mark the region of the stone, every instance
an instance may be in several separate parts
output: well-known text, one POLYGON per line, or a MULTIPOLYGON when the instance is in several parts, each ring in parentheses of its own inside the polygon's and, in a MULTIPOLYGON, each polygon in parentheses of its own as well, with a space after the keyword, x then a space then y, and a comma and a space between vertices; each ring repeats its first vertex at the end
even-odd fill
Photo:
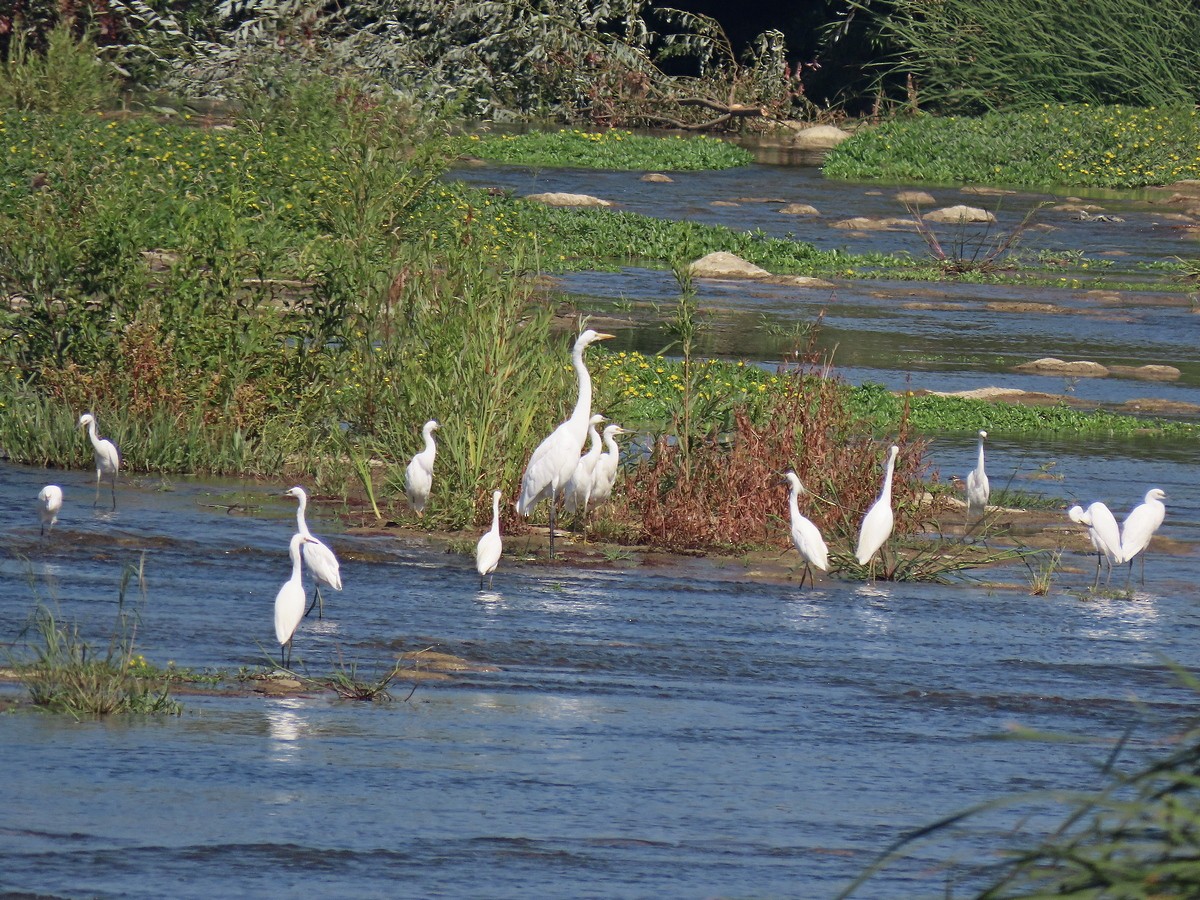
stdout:
POLYGON ((640 181, 648 183, 674 183, 674 180, 670 177, 661 173, 648 173, 641 176, 640 181))
POLYGON ((994 214, 980 208, 963 205, 957 205, 943 208, 924 214, 922 218, 926 221, 938 223, 962 224, 979 223, 992 223, 996 221, 994 214))
POLYGON ((559 192, 542 193, 526 195, 524 199, 557 207, 610 207, 614 205, 611 201, 601 199, 590 195, 559 192))
POLYGON ((788 215, 819 215, 819 211, 814 207, 808 204, 798 203, 791 203, 781 207, 777 212, 788 215))
POLYGON ((771 277, 771 273, 731 253, 718 251, 709 254, 691 264, 690 271, 694 277, 763 279, 771 277))
POLYGON ((792 140, 792 146, 798 149, 819 150, 829 150, 851 137, 850 133, 833 126, 821 125, 803 129, 796 133, 792 140))
POLYGON ((1142 366, 1110 366, 1109 370, 1111 374, 1145 380, 1162 381, 1172 381, 1181 378, 1181 370, 1173 366, 1167 365, 1144 365, 1142 366))
POLYGON ((1058 375, 1077 377, 1103 377, 1109 374, 1108 368, 1096 362, 1083 360, 1073 361, 1066 361, 1056 358, 1048 357, 1017 365, 1013 368, 1017 371, 1039 374, 1058 375))
POLYGON ((914 190, 906 190, 898 192, 894 195, 894 199, 901 204, 912 206, 929 206, 936 203, 936 198, 932 195, 924 191, 914 190))

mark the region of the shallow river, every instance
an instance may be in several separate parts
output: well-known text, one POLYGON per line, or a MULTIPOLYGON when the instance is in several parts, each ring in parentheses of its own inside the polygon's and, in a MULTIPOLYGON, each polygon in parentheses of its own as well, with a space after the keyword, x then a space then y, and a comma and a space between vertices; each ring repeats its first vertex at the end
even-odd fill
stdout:
MULTIPOLYGON (((833 897, 898 836, 975 803, 1033 790, 1094 788, 1111 743, 1133 727, 1130 757, 1157 751, 1194 718, 1197 698, 1170 673, 1168 662, 1200 667, 1199 510, 1194 445, 1156 441, 1010 441, 996 434, 988 446, 991 482, 1085 503, 1102 498, 1121 516, 1153 485, 1169 494, 1163 537, 1187 543, 1179 554, 1153 553, 1133 599, 1088 599, 1093 559, 1069 551, 1047 597, 1032 596, 1023 566, 949 586, 830 583, 805 591, 697 559, 652 568, 619 558, 598 569, 528 563, 521 538, 510 538, 492 590, 480 592, 470 559, 418 542, 339 532, 326 502, 310 505, 310 524, 341 556, 345 591, 327 596, 325 620, 306 619, 296 638, 294 663, 317 676, 353 663, 363 675, 384 673, 397 653, 430 647, 493 667, 437 685, 397 683, 392 704, 351 703, 317 693, 296 697, 185 694, 179 718, 85 721, 24 711, 1 715, 0 890, 66 897, 193 897, 302 894, 311 897, 833 897), (1015 725, 1093 737, 1092 744, 1000 739, 1015 725)), ((272 599, 290 570, 286 550, 295 508, 276 487, 125 477, 115 511, 93 510, 90 474, 0 466, 0 644, 27 658, 22 629, 38 602, 53 606, 102 649, 112 628, 123 568, 144 560, 147 591, 139 606, 138 648, 152 663, 231 672, 273 660, 272 599), (64 486, 67 507, 52 535, 40 539, 32 499, 49 480, 64 486)), ((1178 384, 1142 384, 1109 378, 1066 386, 1104 403, 1141 395, 1197 400, 1200 350, 1178 336, 1196 321, 1189 309, 1156 306, 1110 318, 1088 314, 1048 318, 996 313, 981 302, 1004 289, 848 282, 831 295, 705 284, 700 295, 722 306, 712 350, 769 364, 777 352, 758 327, 760 315, 788 325, 827 309, 827 335, 849 377, 945 389, 1001 382, 1056 392, 1065 385, 1007 370, 1019 357, 1085 353, 1102 362, 1167 362, 1185 370, 1178 384), (903 306, 957 290, 970 315, 903 306)), ((462 177, 523 189, 589 191, 641 210, 797 235, 825 247, 892 250, 912 234, 851 238, 824 223, 788 219, 761 202, 714 208, 712 200, 777 196, 826 208, 829 216, 900 214, 878 188, 827 185, 807 170, 757 165, 741 172, 680 178, 684 190, 653 194, 627 174, 470 171, 462 177)), ((1057 815, 1024 802, 960 826, 878 874, 859 896, 909 899, 969 895, 972 864, 992 862, 1016 823, 1033 832, 1057 825, 1057 815)), ((1075 246, 1080 237, 1138 259, 1181 253, 1179 237, 1128 198, 1116 209, 1134 222, 1037 236, 1075 246)), ((615 275, 570 275, 565 286, 598 312, 673 300, 674 283, 660 272, 631 270, 615 275)), ((972 440, 937 441, 932 462, 946 476, 972 467, 972 440)), ((626 331, 625 346, 653 350, 658 337, 646 329, 626 331)), ((1076 292, 1062 290, 1054 301, 1094 311, 1076 292)), ((1025 198, 1006 200, 1005 215, 1023 215, 1025 198)))
MULTIPOLYGON (((1093 787, 1109 742, 1134 725, 1133 754, 1158 747, 1193 717, 1196 697, 1176 683, 1165 662, 1200 665, 1196 555, 1151 555, 1146 585, 1130 600, 1086 600, 1092 561, 1070 553, 1049 597, 1029 596, 1024 570, 1001 574, 1008 587, 833 583, 814 590, 750 580, 697 559, 666 568, 581 569, 519 562, 522 539, 511 538, 492 591, 481 592, 468 558, 389 538, 339 534, 317 502, 311 522, 343 559, 344 592, 329 595, 324 621, 306 620, 296 639, 296 661, 316 675, 353 661, 363 674, 382 671, 397 652, 431 647, 496 667, 443 685, 396 686, 396 703, 362 704, 328 697, 191 696, 180 718, 83 721, 25 711, 0 715, 0 749, 7 773, 0 815, 0 890, 69 897, 211 897, 300 891, 312 897, 489 896, 831 897, 901 833, 978 801, 1034 789, 1093 787), (1017 725, 1096 737, 1099 746, 995 739, 1017 725)), ((48 472, 2 465, 0 499, 5 547, 0 584, 0 637, 22 656, 21 625, 40 599, 102 646, 114 618, 122 568, 144 557, 148 592, 140 607, 139 648, 153 663, 226 670, 263 665, 274 654, 271 602, 289 569, 285 546, 294 523, 292 501, 240 485, 140 479, 121 484, 118 511, 93 510, 89 472, 54 472, 68 499, 61 522, 47 539, 39 538, 32 501, 48 472)), ((1105 491, 1121 512, 1150 477, 1172 496, 1164 535, 1200 539, 1200 511, 1186 454, 1166 448, 1135 465, 1107 448, 1000 445, 992 449, 994 472, 1053 461, 1067 474, 1056 492, 1105 491)), ((879 874, 862 897, 942 897, 951 863, 976 862, 1004 843, 1015 812, 976 820, 879 874)), ((945 445, 934 451, 944 465, 966 471, 972 448, 945 445)), ((1035 829, 1057 821, 1044 814, 1025 823, 1035 829)))

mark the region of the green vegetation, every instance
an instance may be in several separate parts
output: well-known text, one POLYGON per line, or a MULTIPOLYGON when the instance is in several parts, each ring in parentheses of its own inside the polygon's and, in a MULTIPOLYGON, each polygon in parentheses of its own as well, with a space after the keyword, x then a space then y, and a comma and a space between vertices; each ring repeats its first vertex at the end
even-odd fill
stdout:
POLYGON ((1075 4, 1050 3, 1040 0, 896 0, 883 4, 854 0, 849 4, 870 23, 867 30, 876 47, 881 89, 912 106, 919 103, 942 112, 975 112, 1048 103, 1134 104, 1144 106, 1190 107, 1200 91, 1200 10, 1192 0, 1096 0, 1075 4))
POLYGON ((1070 185, 1104 187, 1138 187, 1200 177, 1200 117, 1194 107, 1153 108, 1050 104, 1025 110, 994 112, 973 118, 921 116, 895 119, 859 132, 830 152, 823 169, 829 177, 949 184, 982 183, 1025 185, 1070 185))
MULTIPOLYGON (((916 434, 972 433, 984 428, 1008 435, 1047 433, 1179 437, 1195 437, 1200 429, 1194 422, 1124 415, 1101 410, 1080 410, 1065 405, 1033 406, 933 395, 898 396, 882 385, 869 383, 858 387, 840 386, 854 415, 870 423, 878 434, 894 433, 902 421, 916 434)), ((682 361, 637 353, 597 351, 595 355, 594 369, 599 397, 617 419, 653 428, 671 420, 678 396, 683 392, 682 361)), ((792 389, 792 376, 739 362, 704 360, 698 367, 697 397, 704 403, 703 421, 722 430, 732 427, 735 410, 744 410, 753 422, 763 422, 774 396, 792 389)))
POLYGON ((137 612, 126 604, 127 590, 135 577, 144 594, 141 566, 126 566, 122 574, 115 624, 106 648, 99 652, 81 636, 78 625, 65 621, 49 606, 38 604, 25 631, 36 638, 30 645, 33 655, 32 661, 14 660, 14 668, 29 691, 33 704, 53 712, 65 712, 77 718, 115 714, 178 714, 182 707, 170 697, 171 673, 151 666, 136 650, 137 612))
POLYGON ((722 169, 747 165, 754 160, 750 151, 727 142, 703 136, 658 138, 637 135, 622 130, 588 131, 563 129, 556 132, 532 132, 516 135, 473 136, 466 150, 473 155, 495 162, 527 166, 600 168, 614 170, 641 170, 674 171, 722 169))

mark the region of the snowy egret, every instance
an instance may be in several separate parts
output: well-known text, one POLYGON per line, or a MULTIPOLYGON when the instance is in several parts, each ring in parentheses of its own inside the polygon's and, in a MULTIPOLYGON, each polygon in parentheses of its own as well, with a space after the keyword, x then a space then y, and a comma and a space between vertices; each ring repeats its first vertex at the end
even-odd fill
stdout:
POLYGON ((41 526, 41 534, 45 535, 56 523, 58 514, 61 509, 63 500, 63 493, 59 486, 51 484, 43 487, 38 494, 38 503, 41 526))
POLYGON ((1113 567, 1123 561, 1121 547, 1121 535, 1115 518, 1107 506, 1101 502, 1094 502, 1084 509, 1078 504, 1068 509, 1068 516, 1072 521, 1087 526, 1090 540, 1097 554, 1097 568, 1093 589, 1097 588, 1102 562, 1106 560, 1109 568, 1110 579, 1113 567))
POLYGON ((1120 541, 1122 560, 1129 562, 1129 575, 1131 579, 1133 558, 1141 554, 1141 580, 1144 585, 1145 552, 1153 535, 1163 523, 1166 510, 1162 501, 1168 496, 1161 489, 1153 488, 1145 494, 1143 502, 1134 508, 1126 518, 1122 526, 1120 541))
POLYGON ((302 580, 301 557, 301 547, 317 539, 297 531, 292 537, 289 546, 289 553, 292 564, 292 575, 280 588, 275 599, 274 614, 274 622, 276 638, 281 647, 281 666, 287 669, 290 665, 291 645, 295 633, 305 614, 305 591, 302 580), (287 651, 287 661, 283 660, 285 647, 287 651))
POLYGON ((500 525, 499 506, 502 492, 496 489, 493 493, 493 514, 491 528, 480 537, 476 549, 476 567, 480 577, 480 590, 483 590, 483 578, 487 574, 490 588, 493 576, 502 552, 502 541, 500 531, 500 525))
POLYGON ((615 423, 605 427, 603 434, 604 449, 596 464, 590 498, 591 504, 598 504, 610 498, 618 473, 620 461, 620 449, 615 440, 616 435, 631 433, 615 423))
POLYGON ((95 416, 89 412, 81 415, 78 422, 78 426, 87 428, 88 436, 93 447, 96 469, 96 494, 94 506, 98 505, 98 500, 101 477, 106 477, 110 480, 112 491, 112 508, 116 509, 115 492, 115 485, 120 462, 120 458, 117 448, 113 442, 107 439, 102 439, 98 436, 95 416))
POLYGON ((589 431, 590 443, 588 451, 579 458, 574 471, 564 487, 564 512, 585 515, 593 488, 595 469, 601 455, 602 447, 601 438, 596 426, 605 420, 605 416, 593 415, 589 423, 589 431))
POLYGON ((804 574, 807 573, 811 584, 816 585, 810 567, 814 567, 824 572, 828 572, 828 548, 815 524, 801 514, 798 507, 798 496, 806 491, 803 484, 793 471, 787 471, 784 476, 790 486, 789 502, 790 512, 790 528, 792 540, 805 565, 800 584, 802 589, 804 581, 804 574))
POLYGON ((436 420, 428 420, 423 427, 424 448, 412 458, 406 469, 405 490, 411 504, 418 516, 422 517, 432 486, 433 469, 436 453, 436 445, 432 432, 440 427, 436 420))
MULTIPOLYGON (((305 513, 307 502, 307 495, 303 487, 297 486, 287 490, 283 495, 298 498, 297 520, 298 532, 308 539, 303 548, 303 559, 314 580, 315 590, 313 605, 317 605, 319 618, 323 618, 323 599, 320 589, 323 583, 339 593, 342 589, 339 562, 331 549, 311 534, 306 523, 305 513)), ((310 605, 304 615, 312 611, 310 605)))
POLYGON ((584 351, 593 342, 610 339, 615 336, 588 329, 579 335, 572 349, 572 365, 578 380, 578 398, 571 416, 557 427, 534 451, 523 475, 521 492, 516 504, 517 513, 527 517, 540 501, 546 499, 550 500, 550 557, 553 558, 555 521, 555 502, 558 492, 570 478, 577 463, 586 439, 591 412, 592 390, 591 378, 583 359, 584 351))
POLYGON ((899 449, 897 445, 890 447, 881 494, 865 515, 861 525, 856 552, 856 559, 860 565, 866 565, 882 547, 892 533, 894 522, 891 494, 894 468, 899 449))
POLYGON ((977 433, 979 437, 977 465, 974 470, 968 474, 966 481, 966 491, 968 507, 968 519, 974 519, 984 516, 990 495, 990 485, 985 469, 984 441, 987 437, 987 432, 982 430, 977 433))

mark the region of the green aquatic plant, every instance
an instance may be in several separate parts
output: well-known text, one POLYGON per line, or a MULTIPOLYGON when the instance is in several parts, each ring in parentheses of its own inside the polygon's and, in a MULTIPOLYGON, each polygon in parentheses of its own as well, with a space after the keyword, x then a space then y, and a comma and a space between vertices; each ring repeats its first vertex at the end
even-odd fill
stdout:
POLYGON ((563 129, 555 132, 532 131, 523 134, 475 135, 466 140, 465 151, 480 158, 508 164, 545 167, 580 167, 616 170, 640 170, 673 171, 723 169, 748 165, 755 159, 750 151, 729 142, 706 136, 651 137, 617 129, 587 131, 579 129, 563 129))
POLYGON ((115 624, 106 648, 100 651, 82 636, 78 624, 64 620, 53 607, 41 603, 36 607, 24 632, 35 638, 29 645, 34 657, 31 661, 15 661, 14 666, 35 705, 52 712, 66 713, 77 718, 118 714, 179 714, 182 706, 169 696, 173 672, 152 666, 136 649, 137 611, 127 603, 127 592, 135 579, 140 592, 145 590, 143 561, 136 566, 128 565, 123 569, 118 597, 115 624))

